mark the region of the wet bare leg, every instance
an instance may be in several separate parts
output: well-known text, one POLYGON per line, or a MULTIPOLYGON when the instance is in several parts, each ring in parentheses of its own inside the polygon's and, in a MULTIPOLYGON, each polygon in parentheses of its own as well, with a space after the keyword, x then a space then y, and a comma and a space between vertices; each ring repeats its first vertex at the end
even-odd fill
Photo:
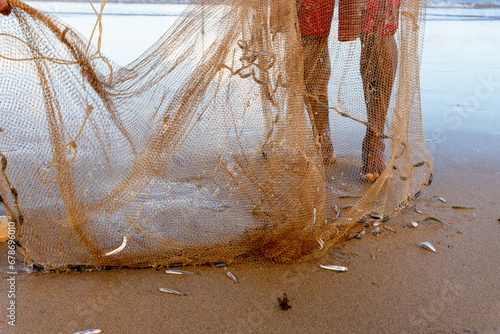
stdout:
POLYGON ((316 99, 306 97, 306 102, 307 106, 311 109, 311 116, 314 126, 315 134, 318 138, 319 143, 321 147, 321 151, 323 160, 323 164, 330 164, 336 162, 336 156, 334 152, 333 147, 330 136, 329 112, 328 105, 328 100, 327 96, 319 96, 317 101, 316 99))
POLYGON ((360 38, 362 47, 360 65, 364 91, 369 127, 367 128, 362 147, 362 157, 363 165, 361 173, 364 180, 373 181, 377 179, 382 173, 385 167, 384 156, 385 145, 381 136, 384 134, 384 128, 397 66, 397 45, 394 36, 381 36, 373 34, 367 34, 363 33, 360 38))
POLYGON ((322 160, 323 164, 330 164, 336 162, 336 157, 330 137, 328 98, 327 92, 329 79, 331 71, 328 50, 328 37, 324 37, 302 36, 302 41, 304 52, 304 79, 306 92, 305 101, 313 125, 314 133, 321 147, 322 160))

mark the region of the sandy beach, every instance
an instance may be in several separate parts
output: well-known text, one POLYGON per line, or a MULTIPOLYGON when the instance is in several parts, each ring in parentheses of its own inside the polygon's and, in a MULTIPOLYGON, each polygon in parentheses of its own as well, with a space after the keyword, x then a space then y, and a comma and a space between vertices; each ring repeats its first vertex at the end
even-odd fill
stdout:
MULTIPOLYGON (((434 181, 410 207, 401 212, 385 224, 397 232, 386 230, 378 236, 368 235, 361 240, 352 240, 335 246, 322 259, 293 265, 252 268, 233 266, 213 268, 207 266, 183 268, 201 275, 169 276, 152 268, 136 270, 129 269, 63 273, 20 273, 16 275, 16 327, 8 325, 8 306, 7 244, 0 244, 0 333, 69 333, 98 327, 104 333, 422 333, 456 334, 469 333, 491 334, 500 333, 500 113, 500 20, 434 20, 427 21, 421 72, 422 111, 425 135, 434 157, 434 181), (333 272, 319 268, 319 264, 334 264, 348 267, 348 272, 333 272), (282 311, 277 301, 286 292, 292 309, 282 311), (157 291, 160 286, 181 291, 188 296, 167 295, 157 291), (438 251, 434 253, 420 247, 422 241, 430 241, 438 251), (226 276, 229 270, 239 279, 237 284, 226 276), (415 228, 406 227, 412 220, 420 224, 415 228), (474 209, 454 209, 453 206, 472 206, 474 209), (423 219, 437 217, 442 223, 423 219), (447 199, 445 204, 438 197, 447 199)), ((128 54, 116 62, 123 64, 136 55, 119 48, 122 43, 114 39, 113 52, 128 54)), ((140 41, 134 51, 138 54, 147 47, 148 40, 140 41)), ((162 24, 159 20, 154 27, 159 35, 162 24)), ((152 40, 160 36, 152 34, 152 40)))

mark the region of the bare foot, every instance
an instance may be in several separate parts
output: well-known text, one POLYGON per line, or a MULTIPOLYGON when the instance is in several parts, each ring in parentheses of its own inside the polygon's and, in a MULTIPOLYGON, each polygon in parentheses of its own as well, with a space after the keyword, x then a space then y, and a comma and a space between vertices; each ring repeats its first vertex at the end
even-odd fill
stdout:
POLYGON ((327 135, 325 135, 320 137, 320 141, 322 156, 323 160, 322 158, 323 165, 327 165, 335 163, 337 158, 334 152, 332 143, 330 137, 327 135))
POLYGON ((362 154, 363 166, 361 172, 361 176, 363 180, 367 181, 372 182, 376 180, 381 176, 383 172, 385 167, 384 158, 384 154, 385 146, 383 142, 383 139, 377 136, 371 131, 367 131, 367 133, 364 139, 362 147, 362 154))

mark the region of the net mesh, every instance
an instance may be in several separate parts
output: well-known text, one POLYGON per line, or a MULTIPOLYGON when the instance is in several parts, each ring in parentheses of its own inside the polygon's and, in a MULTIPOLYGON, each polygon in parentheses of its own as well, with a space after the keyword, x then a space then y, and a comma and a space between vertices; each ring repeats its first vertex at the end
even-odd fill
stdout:
POLYGON ((203 1, 192 4, 153 46, 129 65, 121 67, 106 58, 83 37, 63 22, 16 0, 11 0, 12 14, 1 20, 0 58, 0 153, 1 157, 0 192, 4 210, 16 223, 16 241, 26 260, 51 268, 62 268, 73 265, 124 266, 213 263, 288 263, 320 257, 333 245, 365 227, 357 221, 369 212, 391 217, 432 181, 432 159, 422 133, 419 88, 419 72, 426 2, 413 0, 341 0, 334 9, 333 0, 225 0, 203 1))

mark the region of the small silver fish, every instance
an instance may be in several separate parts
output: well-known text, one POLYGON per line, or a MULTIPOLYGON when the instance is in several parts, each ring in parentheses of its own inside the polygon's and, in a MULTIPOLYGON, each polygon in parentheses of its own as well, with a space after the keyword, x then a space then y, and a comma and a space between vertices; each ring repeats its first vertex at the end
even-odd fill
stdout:
POLYGON ((168 274, 183 275, 196 274, 198 273, 187 271, 181 270, 169 269, 164 271, 166 272, 164 273, 168 274))
POLYGON ((216 262, 215 267, 218 268, 226 267, 228 264, 224 262, 219 262, 221 263, 217 263, 216 262))
POLYGON ((436 252, 436 250, 434 246, 429 242, 425 241, 427 242, 423 242, 420 244, 422 248, 426 249, 433 252, 436 252))
POLYGON ((183 296, 187 296, 188 295, 181 292, 175 290, 164 288, 159 288, 159 291, 171 294, 179 295, 183 296))
POLYGON ((338 208, 336 204, 333 209, 336 213, 335 219, 338 219, 340 217, 341 213, 341 212, 338 208))
POLYGON ((127 241, 127 237, 125 236, 123 236, 122 243, 119 247, 111 251, 104 254, 104 256, 107 256, 115 254, 121 251, 126 247, 127 241))
POLYGON ((380 233, 381 232, 381 228, 379 227, 377 227, 371 231, 371 233, 376 234, 380 233))
POLYGON ((418 222, 412 221, 411 221, 409 225, 409 227, 413 227, 414 228, 418 227, 418 222))
POLYGON ((330 265, 324 265, 320 264, 319 266, 324 269, 336 271, 345 272, 347 271, 347 268, 342 266, 330 265))
POLYGON ((232 279, 235 283, 239 283, 238 279, 229 271, 226 272, 228 273, 226 273, 228 277, 232 279))
POLYGON ((435 221, 440 223, 444 225, 444 223, 440 220, 434 217, 427 217, 423 220, 426 221, 435 221))
POLYGON ((475 209, 475 207, 471 206, 455 205, 451 207, 453 208, 451 209, 462 209, 466 210, 475 209))
POLYGON ((416 208, 413 210, 419 214, 422 214, 423 212, 423 211, 417 208, 416 208))
POLYGON ((90 329, 88 330, 80 331, 72 333, 73 334, 95 334, 100 333, 103 331, 100 329, 90 329))
POLYGON ((395 232, 396 232, 396 230, 389 226, 384 226, 384 228, 390 231, 395 232))
POLYGON ((364 229, 363 231, 358 232, 360 233, 355 233, 351 234, 348 238, 348 240, 350 240, 354 238, 359 239, 363 239, 361 238, 365 233, 364 229))
POLYGON ((380 225, 381 223, 379 221, 375 221, 371 223, 371 226, 376 227, 380 225))
POLYGON ((447 203, 447 200, 442 197, 438 197, 438 199, 442 202, 447 203))
POLYGON ((380 219, 383 217, 379 214, 370 214, 370 216, 374 219, 380 219))
POLYGON ((361 239, 361 238, 365 233, 364 229, 363 231, 361 231, 358 233, 357 234, 355 237, 355 238, 360 239, 361 239))

